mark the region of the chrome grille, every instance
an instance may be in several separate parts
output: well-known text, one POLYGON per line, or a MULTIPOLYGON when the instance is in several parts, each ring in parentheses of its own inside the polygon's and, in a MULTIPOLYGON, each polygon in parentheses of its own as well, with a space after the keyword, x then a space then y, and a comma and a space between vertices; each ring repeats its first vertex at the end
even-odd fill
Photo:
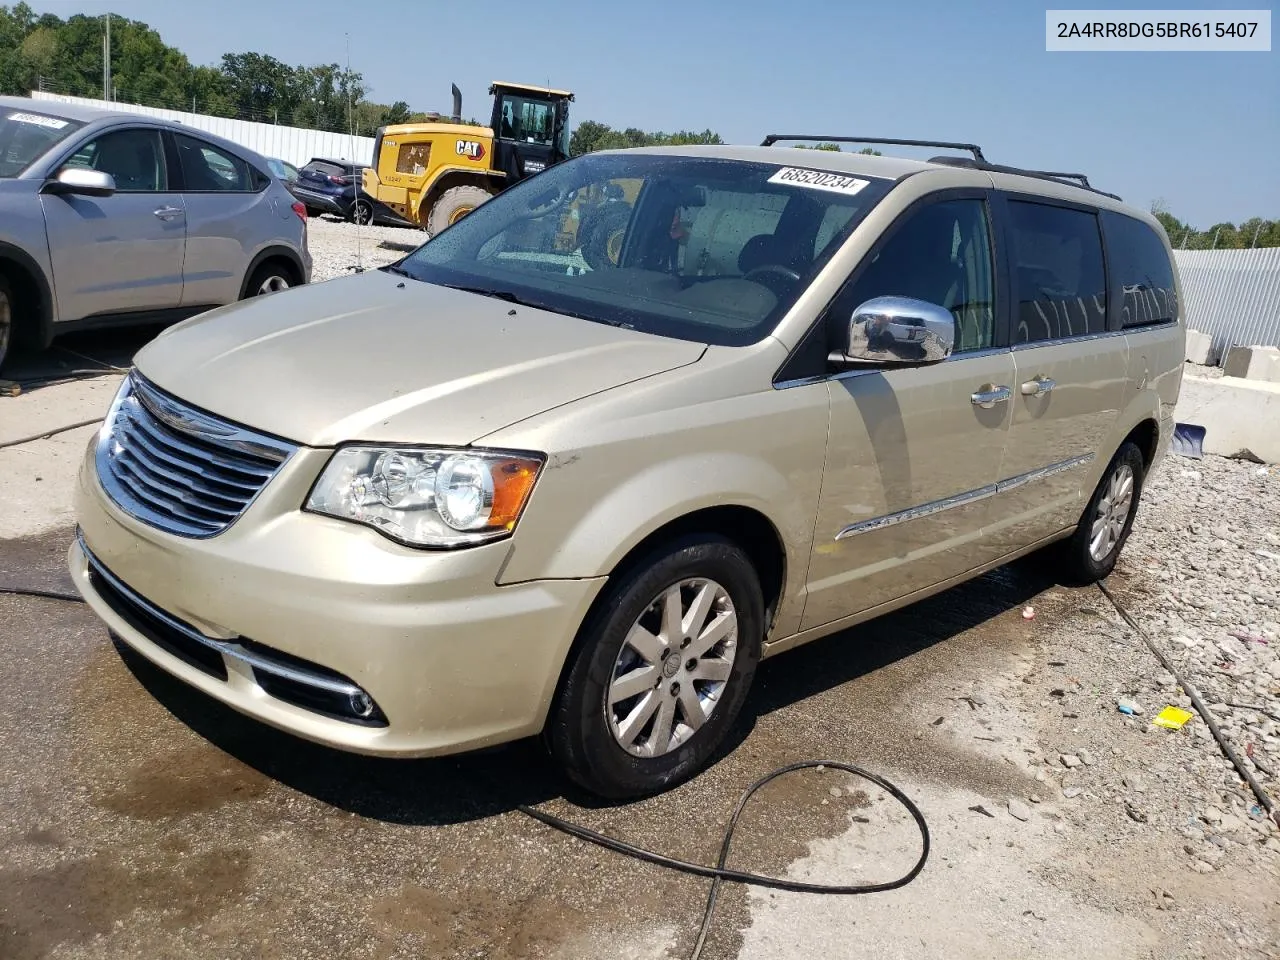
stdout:
POLYGON ((131 373, 122 385, 100 435, 96 453, 97 474, 104 488, 116 505, 143 522, 170 533, 190 537, 210 537, 223 531, 241 514, 296 448, 287 442, 258 433, 190 407, 152 385, 136 373, 131 373))

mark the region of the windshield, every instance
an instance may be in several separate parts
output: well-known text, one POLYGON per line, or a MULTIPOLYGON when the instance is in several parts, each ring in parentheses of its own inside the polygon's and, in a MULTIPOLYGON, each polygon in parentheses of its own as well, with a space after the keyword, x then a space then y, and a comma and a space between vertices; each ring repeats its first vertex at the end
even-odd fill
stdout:
POLYGON ((682 339, 728 345, 755 343, 768 333, 861 219, 889 190, 893 181, 759 163, 655 154, 594 154, 566 161, 496 196, 395 265, 413 279, 470 289, 591 320, 682 339))
POLYGON ((546 100, 529 98, 507 94, 503 96, 500 123, 498 134, 501 139, 550 145, 553 139, 554 113, 553 104, 546 100))
POLYGON ((0 177, 9 178, 16 177, 51 148, 83 125, 79 122, 28 111, 0 112, 0 177))

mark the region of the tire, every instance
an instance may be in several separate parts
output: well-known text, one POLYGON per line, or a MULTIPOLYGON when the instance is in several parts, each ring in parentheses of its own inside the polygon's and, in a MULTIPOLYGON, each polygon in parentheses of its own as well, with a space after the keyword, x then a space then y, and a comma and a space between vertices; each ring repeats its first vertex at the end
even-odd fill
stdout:
POLYGON ((292 271, 280 261, 272 260, 259 266, 254 272, 246 286, 242 300, 257 296, 262 296, 287 290, 294 285, 294 281, 292 271))
POLYGON ((433 237, 491 198, 491 194, 481 187, 468 185, 455 187, 444 191, 432 207, 427 218, 427 229, 433 237))
POLYGON ((617 267, 626 226, 630 218, 631 208, 624 204, 611 203, 587 220, 585 240, 580 244, 583 258, 593 270, 617 267))
POLYGON ((358 199, 352 206, 350 214, 350 219, 357 224, 366 225, 371 225, 373 222, 373 208, 371 203, 367 200, 363 199, 358 199))
POLYGON ((1091 496, 1074 534, 1059 547, 1059 571, 1069 582, 1079 585, 1091 584, 1107 577, 1113 570, 1130 533, 1140 500, 1145 475, 1145 460, 1139 448, 1126 440, 1109 463, 1097 488, 1091 496), (1107 527, 1095 532, 1095 527, 1108 518, 1112 518, 1107 527), (1122 517, 1117 517, 1121 503, 1127 507, 1122 517))
POLYGON ((658 548, 614 578, 583 625, 543 734, 552 758, 570 780, 594 794, 610 800, 634 799, 672 788, 700 771, 723 743, 746 698, 759 661, 764 627, 764 604, 758 575, 745 553, 730 540, 711 534, 682 536, 658 548), (675 633, 662 626, 666 598, 674 593, 685 617, 700 603, 707 615, 690 627, 708 648, 699 651, 697 641, 684 636, 668 645, 663 635, 675 633), (730 613, 736 618, 736 628, 724 633, 730 613), (702 720, 690 725, 691 711, 701 710, 702 720))
POLYGON ((8 280, 0 274, 0 370, 2 370, 14 342, 14 300, 8 280))

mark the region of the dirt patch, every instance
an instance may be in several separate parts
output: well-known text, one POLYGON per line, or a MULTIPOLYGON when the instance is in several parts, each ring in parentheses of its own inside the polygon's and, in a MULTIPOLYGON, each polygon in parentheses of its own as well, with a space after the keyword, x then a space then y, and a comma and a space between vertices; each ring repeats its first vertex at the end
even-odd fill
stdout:
POLYGON ((140 910, 148 911, 149 922, 167 929, 184 927, 208 917, 245 893, 251 858, 247 850, 200 855, 176 864, 131 870, 119 861, 119 851, 103 851, 83 860, 65 861, 40 871, 0 871, 0 955, 9 960, 33 960, 47 955, 57 946, 81 943, 108 932, 140 910))

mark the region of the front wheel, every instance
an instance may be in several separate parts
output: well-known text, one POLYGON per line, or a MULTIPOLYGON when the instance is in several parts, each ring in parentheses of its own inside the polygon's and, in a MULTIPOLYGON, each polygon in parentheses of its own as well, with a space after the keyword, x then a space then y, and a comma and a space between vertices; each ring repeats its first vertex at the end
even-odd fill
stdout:
POLYGON ((571 780, 597 795, 611 799, 630 799, 669 789, 699 772, 724 741, 745 700, 759 660, 763 636, 764 606, 758 575, 745 553, 730 540, 710 534, 683 537, 656 550, 610 585, 586 623, 549 718, 545 738, 552 755, 571 780))
POLYGON ((2 369, 8 355, 13 339, 13 299, 8 282, 4 276, 0 274, 0 369, 2 369))
POLYGON ((1145 470, 1145 460, 1139 448, 1131 442, 1124 442, 1110 462, 1090 500, 1072 537, 1061 544, 1060 555, 1064 572, 1070 581, 1081 584, 1093 583, 1103 579, 1112 572, 1131 531, 1143 486, 1145 470))
POLYGON ((465 185, 451 188, 443 192, 432 207, 427 218, 427 228, 430 234, 434 236, 464 217, 492 197, 488 191, 478 186, 465 185))
POLYGON ((371 204, 368 200, 360 199, 354 203, 351 213, 351 219, 356 223, 362 225, 371 225, 373 222, 373 209, 371 204))

